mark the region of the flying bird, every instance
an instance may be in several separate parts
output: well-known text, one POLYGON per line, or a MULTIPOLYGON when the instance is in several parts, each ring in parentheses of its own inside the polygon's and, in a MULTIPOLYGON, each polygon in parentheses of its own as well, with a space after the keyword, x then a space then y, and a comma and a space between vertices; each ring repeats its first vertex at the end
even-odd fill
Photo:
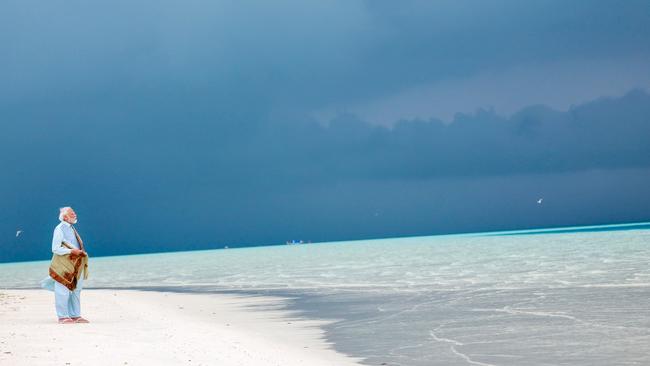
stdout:
POLYGON ((543 199, 544 198, 541 198, 537 200, 537 203, 540 204, 542 203, 543 199))
POLYGON ((16 233, 16 237, 18 237, 22 232, 22 230, 18 230, 16 233))

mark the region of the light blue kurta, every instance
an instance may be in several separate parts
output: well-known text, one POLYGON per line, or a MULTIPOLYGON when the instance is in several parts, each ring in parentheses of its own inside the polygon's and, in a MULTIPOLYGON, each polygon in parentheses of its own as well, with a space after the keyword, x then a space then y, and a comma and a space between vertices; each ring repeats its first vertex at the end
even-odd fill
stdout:
POLYGON ((69 254, 72 250, 62 246, 61 247, 61 242, 65 242, 75 248, 80 249, 80 246, 77 240, 73 230, 72 225, 62 220, 61 223, 55 227, 53 234, 52 245, 52 251, 54 254, 63 255, 69 254))

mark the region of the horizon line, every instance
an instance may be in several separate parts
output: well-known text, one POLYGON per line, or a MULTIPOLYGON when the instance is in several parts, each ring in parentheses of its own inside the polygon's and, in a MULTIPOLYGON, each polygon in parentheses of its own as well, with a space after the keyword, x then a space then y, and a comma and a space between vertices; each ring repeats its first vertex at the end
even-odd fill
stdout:
MULTIPOLYGON (((310 242, 296 245, 303 246, 317 244, 327 244, 351 242, 366 241, 373 241, 410 238, 421 238, 451 236, 488 236, 511 235, 523 235, 553 233, 581 232, 600 231, 599 229, 613 229, 615 228, 632 230, 637 227, 642 226, 647 226, 650 230, 650 221, 635 222, 612 224, 606 224, 571 226, 545 227, 521 229, 474 232, 450 233, 444 234, 422 235, 374 238, 314 242, 310 242)), ((277 243, 275 244, 257 244, 245 246, 240 246, 230 247, 226 245, 220 248, 202 249, 178 250, 111 255, 106 255, 94 257, 92 259, 146 255, 151 255, 177 253, 210 251, 219 250, 230 250, 245 249, 280 246, 287 245, 286 243, 277 243)), ((50 259, 41 259, 39 260, 30 260, 7 262, 0 262, 0 265, 11 264, 39 262, 46 262, 50 259)))

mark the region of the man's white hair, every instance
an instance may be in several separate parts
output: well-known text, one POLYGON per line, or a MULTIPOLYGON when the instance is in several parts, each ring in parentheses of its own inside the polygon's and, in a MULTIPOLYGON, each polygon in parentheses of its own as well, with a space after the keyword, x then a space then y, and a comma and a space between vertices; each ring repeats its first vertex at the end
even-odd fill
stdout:
POLYGON ((62 207, 58 210, 60 210, 59 217, 60 222, 61 221, 64 221, 64 217, 68 210, 71 210, 72 208, 68 206, 64 207, 62 207))

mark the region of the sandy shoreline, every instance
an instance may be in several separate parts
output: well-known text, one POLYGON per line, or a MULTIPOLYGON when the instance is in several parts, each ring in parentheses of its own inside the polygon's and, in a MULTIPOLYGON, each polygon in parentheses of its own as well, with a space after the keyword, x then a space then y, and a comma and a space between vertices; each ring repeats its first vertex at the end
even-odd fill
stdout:
POLYGON ((56 320, 53 293, 45 290, 0 290, 0 364, 23 365, 140 365, 145 364, 168 365, 314 365, 357 365, 359 361, 336 352, 324 341, 319 322, 294 318, 287 312, 279 309, 279 299, 263 297, 246 297, 218 294, 194 294, 128 290, 100 290, 84 289, 82 293, 82 315, 90 320, 91 324, 58 324, 56 320))

